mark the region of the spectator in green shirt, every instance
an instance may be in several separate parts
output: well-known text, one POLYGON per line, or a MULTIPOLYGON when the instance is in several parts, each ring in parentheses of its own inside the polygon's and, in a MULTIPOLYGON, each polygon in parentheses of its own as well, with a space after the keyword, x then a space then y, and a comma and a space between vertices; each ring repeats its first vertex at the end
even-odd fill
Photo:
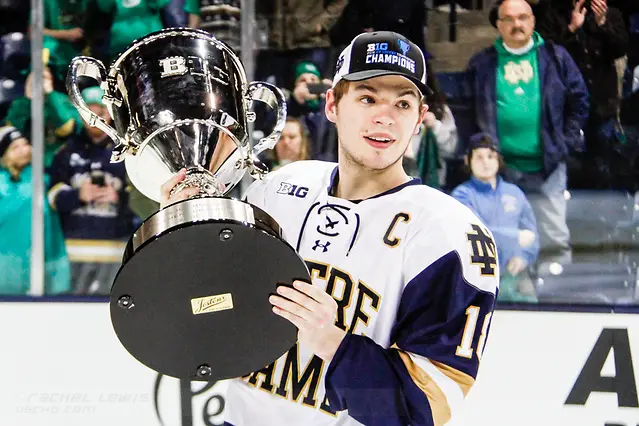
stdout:
MULTIPOLYGON (((82 122, 78 112, 73 106, 66 94, 54 90, 53 76, 49 68, 45 68, 44 75, 44 110, 45 132, 45 168, 50 165, 57 150, 66 140, 66 138, 82 126, 82 122)), ((5 124, 13 126, 19 130, 27 139, 31 139, 31 87, 32 74, 28 75, 25 86, 25 95, 12 102, 5 118, 5 124)))
POLYGON ((115 59, 118 55, 124 51, 133 41, 163 28, 160 12, 160 10, 169 4, 171 0, 96 0, 99 8, 103 13, 113 14, 113 22, 111 28, 111 39, 109 49, 109 55, 111 60, 115 59))

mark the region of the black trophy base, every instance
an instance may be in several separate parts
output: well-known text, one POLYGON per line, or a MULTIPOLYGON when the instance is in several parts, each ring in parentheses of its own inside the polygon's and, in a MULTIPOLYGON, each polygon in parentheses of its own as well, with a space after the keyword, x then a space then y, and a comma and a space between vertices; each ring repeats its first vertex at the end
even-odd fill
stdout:
POLYGON ((302 260, 292 248, 276 236, 242 223, 198 222, 175 229, 147 243, 124 263, 117 276, 111 291, 110 309, 112 324, 120 341, 130 354, 143 364, 160 373, 182 379, 211 381, 243 376, 266 366, 288 351, 297 341, 297 328, 286 320, 273 313, 269 298, 279 283, 289 284, 295 279, 309 280, 308 272, 302 260))

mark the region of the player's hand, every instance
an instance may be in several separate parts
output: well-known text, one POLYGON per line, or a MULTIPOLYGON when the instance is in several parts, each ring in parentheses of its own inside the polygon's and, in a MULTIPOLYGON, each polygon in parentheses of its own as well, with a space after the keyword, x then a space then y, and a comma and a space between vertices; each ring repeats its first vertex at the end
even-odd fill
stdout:
POLYGON ((181 201, 196 195, 200 192, 198 186, 190 186, 172 195, 171 192, 175 186, 186 178, 186 169, 183 168, 176 174, 163 184, 160 189, 160 209, 177 202, 181 201))
POLYGON ((536 237, 535 233, 529 230, 519 230, 519 243, 520 247, 525 248, 532 246, 536 239, 536 237))
POLYGON ((516 256, 516 257, 511 258, 509 262, 508 261, 507 269, 508 271, 512 276, 516 276, 525 270, 527 266, 527 264, 526 260, 520 257, 516 256))
POLYGON ((347 332, 334 325, 337 313, 337 304, 334 298, 318 287, 302 281, 295 281, 292 288, 285 286, 279 286, 277 290, 278 295, 272 295, 269 300, 273 306, 273 311, 277 314, 293 323, 298 329, 298 340, 311 349, 314 353, 325 361, 330 362, 347 332))

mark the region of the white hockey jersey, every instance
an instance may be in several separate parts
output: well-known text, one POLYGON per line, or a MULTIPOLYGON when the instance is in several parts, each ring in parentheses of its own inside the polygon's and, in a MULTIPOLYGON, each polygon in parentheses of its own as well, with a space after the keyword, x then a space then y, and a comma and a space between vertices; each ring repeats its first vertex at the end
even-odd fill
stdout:
POLYGON ((349 332, 329 365, 298 344, 274 363, 246 377, 229 381, 225 414, 226 424, 235 426, 404 425, 444 425, 461 403, 474 381, 488 332, 497 292, 499 272, 492 235, 470 210, 447 195, 414 180, 371 198, 356 202, 333 197, 328 193, 337 175, 337 164, 306 160, 285 166, 249 187, 247 201, 265 210, 281 225, 284 237, 306 261, 314 284, 331 294, 339 304, 335 325, 349 332))

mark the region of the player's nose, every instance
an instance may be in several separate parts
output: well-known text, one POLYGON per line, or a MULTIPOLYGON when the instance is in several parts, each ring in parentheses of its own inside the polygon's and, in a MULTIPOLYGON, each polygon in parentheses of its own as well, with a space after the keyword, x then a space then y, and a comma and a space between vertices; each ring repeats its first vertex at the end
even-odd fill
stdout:
POLYGON ((392 108, 390 105, 379 105, 376 109, 373 116, 373 122, 380 125, 389 126, 395 123, 395 118, 394 120, 392 108))

